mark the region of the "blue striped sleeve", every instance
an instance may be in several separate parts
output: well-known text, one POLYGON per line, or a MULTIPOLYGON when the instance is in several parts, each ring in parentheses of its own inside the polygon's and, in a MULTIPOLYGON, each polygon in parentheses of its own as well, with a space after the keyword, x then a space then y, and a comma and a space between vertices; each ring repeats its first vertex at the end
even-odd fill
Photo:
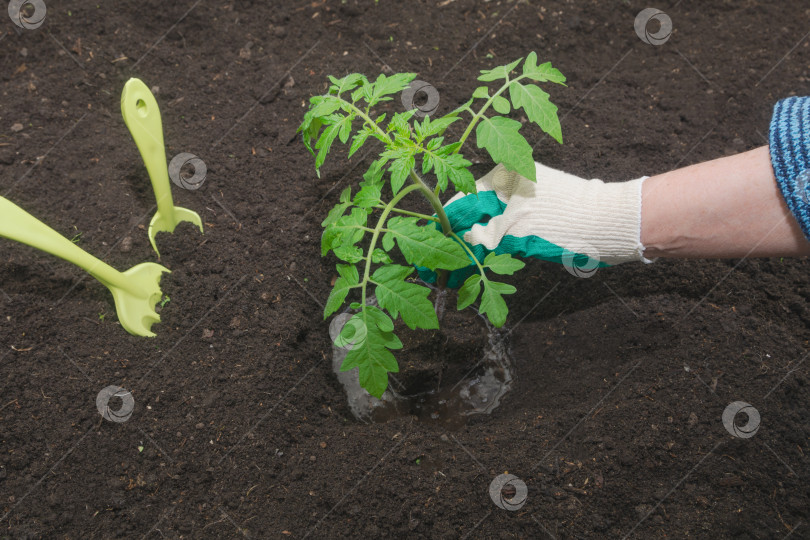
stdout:
POLYGON ((810 241, 810 97, 791 97, 780 101, 775 106, 770 126, 769 143, 771 160, 777 183, 789 209, 799 224, 805 237, 810 241))

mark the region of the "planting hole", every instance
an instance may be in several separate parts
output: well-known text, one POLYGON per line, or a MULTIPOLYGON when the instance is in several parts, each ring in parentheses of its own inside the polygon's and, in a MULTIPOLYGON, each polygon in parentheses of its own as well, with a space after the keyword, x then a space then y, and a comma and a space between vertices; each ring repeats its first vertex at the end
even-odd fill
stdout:
POLYGON ((136 103, 136 108, 141 117, 146 117, 147 113, 147 109, 145 101, 141 99, 139 99, 136 103))
MULTIPOLYGON (((448 429, 459 429, 467 422, 467 416, 490 413, 498 407, 501 399, 511 389, 513 378, 513 364, 504 335, 472 310, 457 311, 448 309, 444 314, 442 330, 427 334, 416 330, 401 329, 397 332, 404 345, 399 357, 401 371, 389 376, 389 387, 381 399, 374 398, 359 385, 357 368, 344 372, 339 370, 351 346, 344 346, 338 337, 341 333, 350 334, 350 329, 342 330, 353 318, 354 310, 348 310, 336 316, 329 329, 333 342, 333 371, 344 387, 350 409, 356 418, 362 421, 384 422, 402 416, 414 416, 425 422, 439 424, 448 429)), ((447 301, 449 305, 456 305, 455 297, 447 301)))
POLYGON ((735 417, 734 420, 735 425, 739 428, 743 428, 748 426, 749 420, 749 415, 744 411, 739 411, 735 417))

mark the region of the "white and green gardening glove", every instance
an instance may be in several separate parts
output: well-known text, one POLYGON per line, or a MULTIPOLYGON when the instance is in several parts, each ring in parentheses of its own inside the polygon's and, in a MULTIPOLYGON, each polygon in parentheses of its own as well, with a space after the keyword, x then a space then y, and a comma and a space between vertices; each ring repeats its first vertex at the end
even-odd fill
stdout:
MULTIPOLYGON (((444 205, 452 229, 469 244, 479 261, 491 252, 511 254, 520 257, 531 257, 563 264, 576 275, 587 276, 597 268, 632 261, 653 262, 643 257, 644 247, 640 241, 641 223, 641 186, 646 177, 619 183, 605 183, 599 179, 587 180, 536 163, 537 181, 533 182, 499 165, 476 182, 478 194, 457 194, 444 205)), ((459 287, 476 269, 472 266, 451 273, 447 286, 459 287)), ((428 271, 419 271, 423 281, 435 281, 435 273, 428 271)))

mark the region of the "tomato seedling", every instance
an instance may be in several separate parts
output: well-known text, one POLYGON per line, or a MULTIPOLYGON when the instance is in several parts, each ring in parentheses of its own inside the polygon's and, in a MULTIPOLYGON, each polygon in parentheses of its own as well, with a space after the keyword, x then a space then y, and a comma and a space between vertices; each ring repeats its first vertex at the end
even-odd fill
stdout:
POLYGON ((373 108, 405 90, 416 77, 414 73, 380 74, 374 82, 356 72, 339 79, 331 76, 327 94, 312 97, 299 130, 308 149, 314 155, 317 175, 336 138, 345 145, 350 139, 349 159, 370 139, 377 139, 383 146, 359 183, 359 190, 352 197, 352 186, 343 189, 338 202, 323 221, 322 257, 332 251, 343 263, 337 264, 338 277, 325 306, 324 319, 339 309, 352 291, 359 290, 360 301, 350 305, 359 311, 344 325, 338 341, 351 345, 340 371, 359 368, 359 382, 372 396, 381 397, 388 385, 388 372, 398 372, 398 364, 392 352, 403 347, 394 330, 394 322, 399 316, 409 328, 439 329, 439 318, 429 297, 430 288, 409 279, 416 265, 439 273, 438 284, 446 282, 447 272, 474 265, 478 271, 466 280, 458 292, 458 310, 473 304, 481 294, 480 310, 496 328, 504 325, 508 310, 502 295, 516 292, 513 286, 490 279, 489 274, 512 274, 525 265, 508 254, 491 253, 479 261, 464 241, 452 229, 439 197, 451 185, 463 194, 476 194, 475 180, 469 169, 471 164, 460 151, 475 129, 477 147, 487 150, 493 161, 536 182, 536 170, 531 147, 520 132, 521 122, 504 116, 519 108, 529 120, 562 144, 562 134, 556 106, 535 82, 565 83, 565 77, 549 63, 537 65, 537 54, 533 53, 506 65, 482 71, 478 81, 500 83, 498 89, 483 85, 474 91, 470 100, 443 117, 418 119, 415 109, 393 114, 386 123, 387 113, 376 114, 373 108), (418 191, 431 205, 435 215, 421 214, 405 207, 405 197, 418 191), (444 133, 466 113, 471 117, 459 140, 448 142, 444 133), (395 245, 408 266, 394 263, 395 245), (424 176, 430 173, 435 180, 435 188, 430 188, 424 176), (378 306, 370 303, 372 285, 378 306), (521 73, 512 74, 523 61, 521 73))

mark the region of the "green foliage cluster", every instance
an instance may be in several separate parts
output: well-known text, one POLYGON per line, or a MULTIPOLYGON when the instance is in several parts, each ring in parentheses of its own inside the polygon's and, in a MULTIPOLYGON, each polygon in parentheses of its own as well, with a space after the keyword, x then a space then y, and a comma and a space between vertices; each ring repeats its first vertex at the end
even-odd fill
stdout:
POLYGON ((380 397, 388 386, 388 373, 399 371, 393 351, 403 347, 394 330, 394 321, 400 317, 409 328, 439 329, 439 320, 429 296, 430 289, 411 280, 415 265, 442 273, 476 265, 478 272, 468 278, 458 292, 458 309, 466 308, 481 297, 480 309, 497 328, 505 323, 508 310, 502 295, 515 293, 514 286, 491 279, 492 274, 511 275, 525 265, 509 255, 490 253, 481 262, 451 228, 439 196, 451 187, 467 195, 476 193, 475 179, 469 170, 471 163, 459 152, 474 129, 478 148, 486 149, 494 162, 535 181, 535 166, 531 147, 520 132, 521 123, 506 116, 518 108, 532 122, 562 144, 562 135, 556 107, 536 82, 565 83, 565 77, 549 63, 537 65, 537 55, 532 52, 524 59, 481 72, 479 81, 500 84, 495 89, 483 85, 474 91, 470 100, 446 115, 436 118, 415 119, 417 109, 392 114, 375 114, 374 107, 391 99, 409 86, 416 74, 379 75, 373 82, 357 72, 339 79, 329 76, 331 84, 326 94, 313 97, 299 129, 306 146, 314 156, 317 174, 336 140, 349 145, 349 159, 373 138, 383 145, 353 194, 352 185, 342 190, 339 201, 323 220, 322 257, 331 252, 343 262, 337 265, 338 278, 326 303, 324 318, 338 310, 354 290, 361 298, 350 306, 359 311, 345 324, 339 340, 352 345, 340 370, 345 371, 358 367, 360 383, 370 394, 380 397), (401 205, 407 195, 417 191, 426 198, 436 213, 431 216, 411 211, 401 205), (454 124, 462 121, 465 113, 471 116, 461 137, 455 142, 448 141, 444 133, 454 124), (395 246, 409 266, 394 263, 395 246), (422 176, 430 174, 435 178, 435 189, 429 188, 422 176), (369 303, 372 286, 378 305, 369 303))

